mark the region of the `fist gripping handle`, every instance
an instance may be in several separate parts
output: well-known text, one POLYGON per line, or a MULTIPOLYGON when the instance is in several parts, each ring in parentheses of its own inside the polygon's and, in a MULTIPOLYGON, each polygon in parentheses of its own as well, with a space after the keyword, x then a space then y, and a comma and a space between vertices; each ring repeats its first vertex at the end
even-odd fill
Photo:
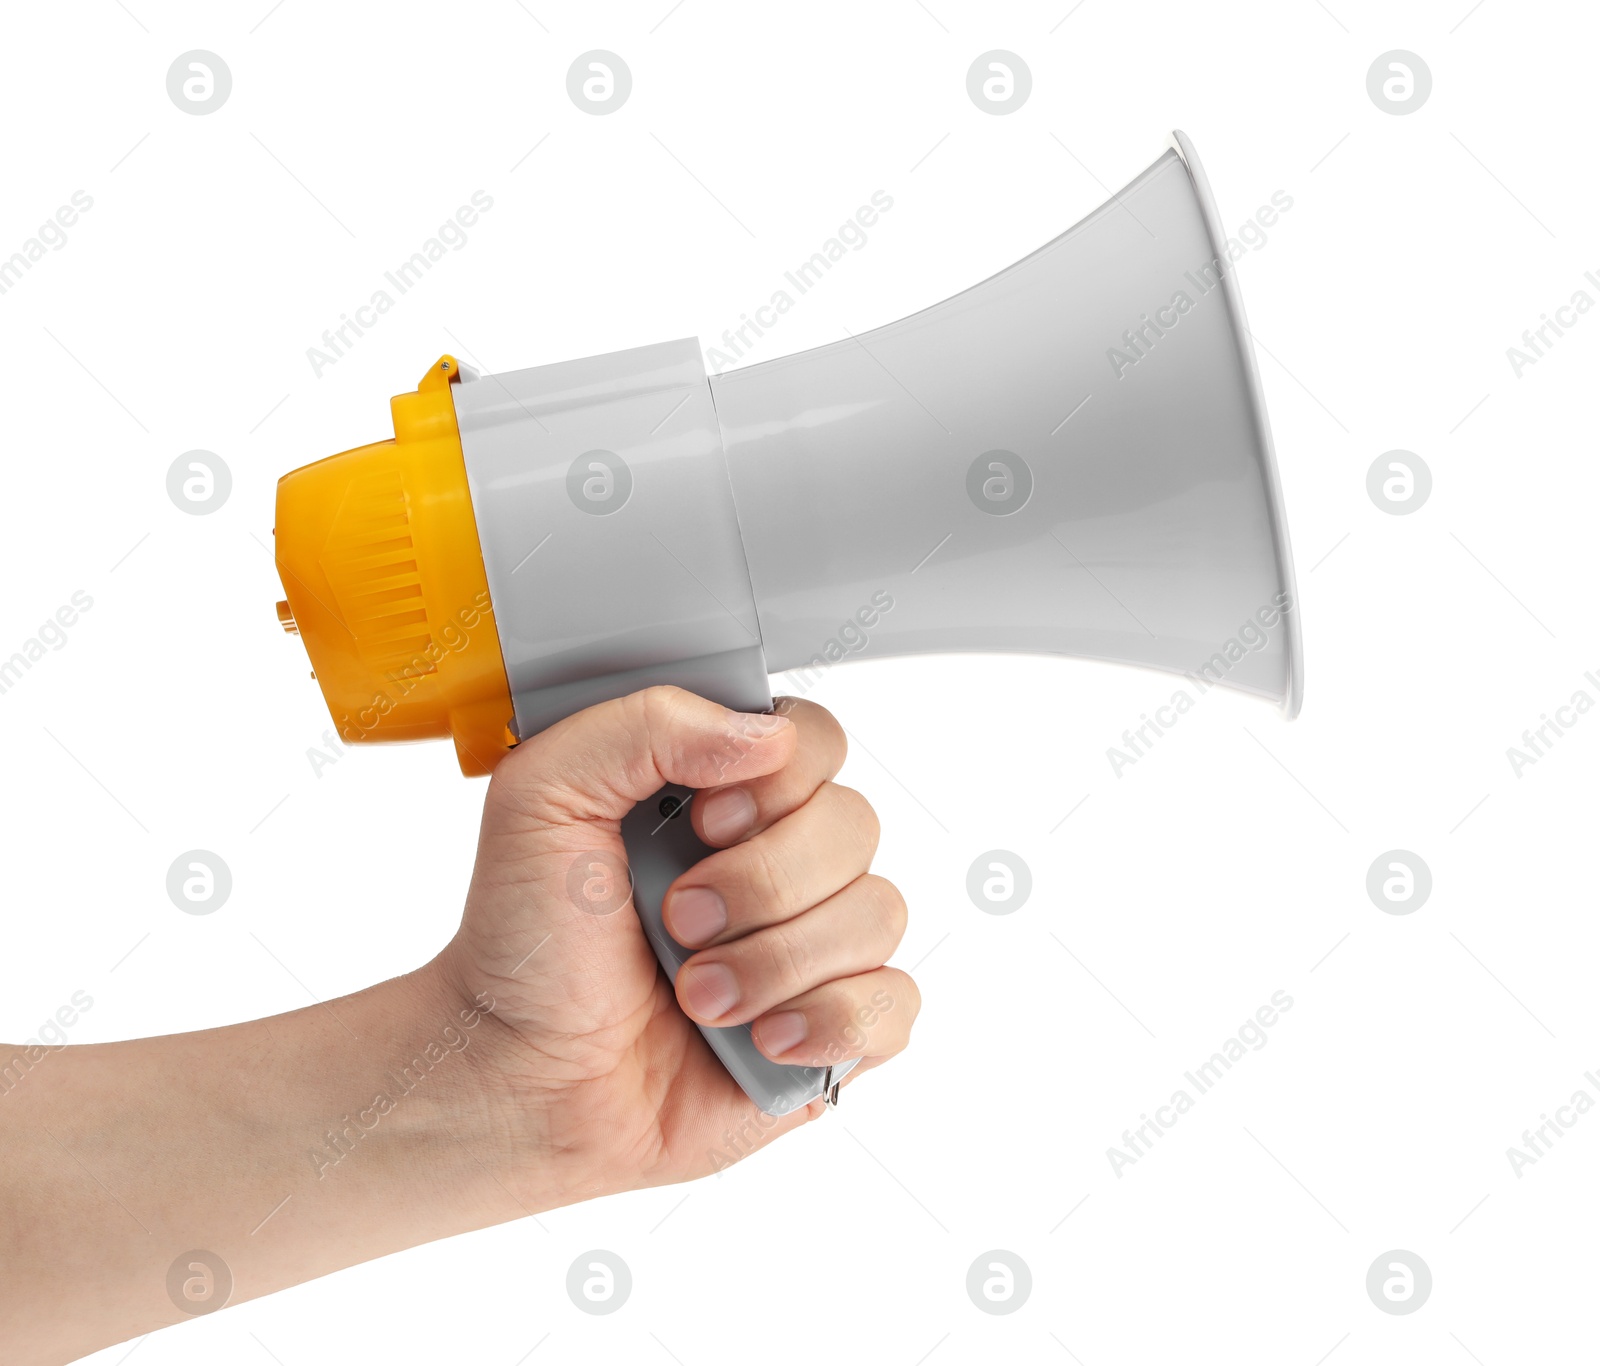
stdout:
MULTIPOLYGON (((689 817, 693 790, 669 785, 636 807, 622 822, 621 829, 631 871, 633 900, 642 925, 663 970, 673 982, 693 951, 678 944, 665 929, 662 916, 663 898, 672 881, 714 851, 696 837, 689 817)), ((703 1037, 744 1093, 764 1112, 782 1117, 819 1097, 836 1104, 840 1080, 860 1061, 859 1057, 823 1068, 775 1064, 757 1050, 748 1024, 729 1027, 698 1026, 703 1037)))

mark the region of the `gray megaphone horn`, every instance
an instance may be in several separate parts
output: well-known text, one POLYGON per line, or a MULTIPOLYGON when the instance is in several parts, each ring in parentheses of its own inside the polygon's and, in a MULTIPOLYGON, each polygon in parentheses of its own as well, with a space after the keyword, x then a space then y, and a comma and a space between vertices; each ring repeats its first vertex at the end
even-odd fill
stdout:
MULTIPOLYGON (((480 378, 445 356, 394 407, 396 438, 307 466, 280 481, 276 533, 285 626, 302 634, 332 714, 347 741, 452 734, 465 772, 486 772, 509 746, 581 708, 655 684, 677 684, 745 712, 771 709, 770 674, 809 676, 841 660, 956 651, 1042 652, 1149 666, 1271 699, 1293 717, 1302 691, 1299 619, 1284 509, 1249 331, 1217 211, 1192 145, 1178 132, 1169 151, 1105 205, 1027 258, 968 290, 900 321, 815 349, 709 377, 693 338, 480 378)), ((667 885, 707 853, 681 815, 693 793, 664 789, 623 822, 637 911, 670 978, 688 956, 660 922, 667 885)), ((762 1109, 780 1114, 835 1090, 854 1059, 823 1069, 779 1066, 757 1052, 746 1027, 701 1030, 732 1075, 762 1109)))

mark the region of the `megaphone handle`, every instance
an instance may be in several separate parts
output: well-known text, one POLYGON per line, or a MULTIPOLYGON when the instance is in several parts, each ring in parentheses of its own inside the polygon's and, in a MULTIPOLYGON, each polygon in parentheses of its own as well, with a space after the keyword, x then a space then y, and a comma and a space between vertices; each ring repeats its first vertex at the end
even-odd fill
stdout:
MULTIPOLYGON (((635 807, 620 826, 631 871, 633 901, 643 927, 662 968, 672 982, 693 952, 678 944, 665 929, 662 914, 664 896, 672 881, 714 851, 695 835, 689 815, 693 790, 669 785, 635 807)), ((749 1024, 723 1028, 699 1026, 702 1036, 746 1095, 764 1112, 780 1117, 822 1096, 831 1104, 837 1103, 838 1083, 860 1059, 851 1059, 826 1067, 785 1066, 769 1060, 756 1049, 749 1024)))

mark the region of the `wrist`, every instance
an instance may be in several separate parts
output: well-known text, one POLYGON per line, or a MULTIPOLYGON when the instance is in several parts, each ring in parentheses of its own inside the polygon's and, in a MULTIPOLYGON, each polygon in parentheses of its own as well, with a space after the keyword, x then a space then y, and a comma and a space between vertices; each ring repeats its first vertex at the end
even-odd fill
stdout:
POLYGON ((411 998, 410 1012, 420 1039, 427 1031, 427 1022, 437 1022, 435 1041, 451 1052, 446 1083, 434 1092, 423 1121, 468 1159, 486 1200, 499 1202, 501 1220, 533 1214, 620 1190, 604 1145, 575 1136, 572 1118, 576 1085, 549 1077, 535 1064, 534 1051, 516 1024, 501 1015, 494 982, 463 970, 451 947, 430 963, 397 981, 411 998))
POLYGON ((368 1154, 377 1155, 377 1164, 400 1171, 420 1167, 451 1188, 454 1197, 480 1195, 484 1169, 493 1170, 499 1163, 498 1129, 492 1118, 492 1096, 479 1075, 483 1013, 471 1001, 462 1001, 426 967, 330 1004, 346 1030, 326 1032, 323 1066, 342 1079, 338 1105, 325 1106, 307 1130, 306 1171, 318 1184, 346 1176, 367 1165, 368 1154))

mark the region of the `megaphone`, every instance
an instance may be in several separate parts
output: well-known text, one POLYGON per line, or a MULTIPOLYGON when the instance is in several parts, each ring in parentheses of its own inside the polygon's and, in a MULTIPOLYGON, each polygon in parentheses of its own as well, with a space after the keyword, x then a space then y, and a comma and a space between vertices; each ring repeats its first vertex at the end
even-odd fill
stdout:
MULTIPOLYGON (((709 377, 694 338, 494 375, 477 375, 447 354, 392 405, 395 437, 299 468, 279 481, 275 531, 284 627, 301 635, 340 735, 349 743, 451 736, 464 774, 485 774, 512 746, 578 709, 655 684, 677 684, 745 713, 771 710, 770 674, 810 679, 842 660, 954 651, 1041 652, 1147 666, 1274 700, 1293 717, 1303 690, 1299 619, 1282 493, 1244 309, 1209 186, 1189 139, 1177 132, 1164 155, 1098 211, 1001 273, 909 318, 811 350, 709 377)), ((693 793, 665 788, 623 822, 636 910, 669 979, 689 955, 662 926, 661 901, 671 881, 707 854, 684 817, 693 793)), ((853 1060, 807 1069, 768 1062, 743 1026, 701 1032, 755 1104, 775 1115, 836 1091, 853 1060)))

